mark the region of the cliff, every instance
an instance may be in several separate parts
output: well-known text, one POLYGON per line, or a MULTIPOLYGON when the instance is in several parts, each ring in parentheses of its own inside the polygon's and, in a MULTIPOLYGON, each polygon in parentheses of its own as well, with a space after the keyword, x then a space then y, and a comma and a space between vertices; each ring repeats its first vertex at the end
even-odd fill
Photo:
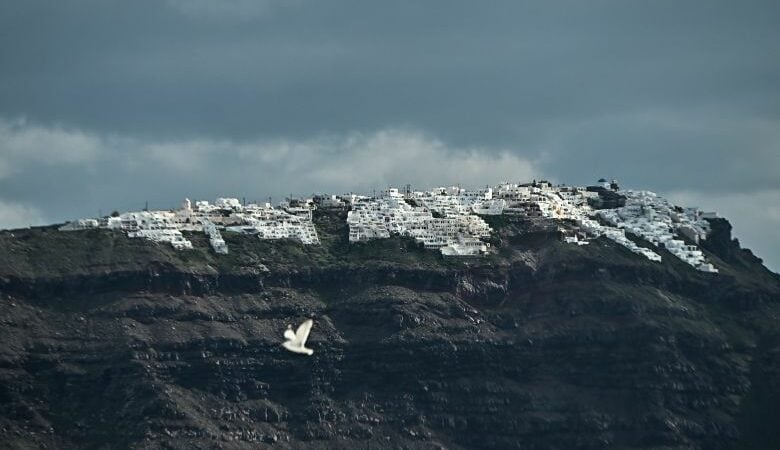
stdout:
POLYGON ((50 227, 0 233, 0 441, 8 448, 382 448, 773 448, 780 439, 780 278, 731 238, 728 221, 712 221, 713 236, 701 246, 720 274, 699 272, 660 249, 664 263, 654 263, 604 238, 583 247, 560 242, 555 226, 503 217, 490 220, 496 232, 489 257, 450 260, 400 237, 349 246, 343 213, 317 212, 314 219, 323 245, 309 246, 224 233, 231 254, 215 256, 202 234, 189 235, 196 249, 184 252, 106 230, 61 233, 50 227), (309 316, 316 320, 308 345, 316 352, 310 357, 289 353, 280 346, 283 330, 309 316))

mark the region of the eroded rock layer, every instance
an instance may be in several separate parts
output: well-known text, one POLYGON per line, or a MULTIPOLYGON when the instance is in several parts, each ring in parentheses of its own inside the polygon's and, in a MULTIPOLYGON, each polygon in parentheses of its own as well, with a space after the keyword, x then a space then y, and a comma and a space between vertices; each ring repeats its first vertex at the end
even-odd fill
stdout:
POLYGON ((343 213, 316 213, 315 222, 323 245, 316 247, 225 234, 231 253, 216 256, 203 236, 189 235, 196 249, 181 252, 105 230, 62 233, 46 228, 0 233, 0 441, 9 448, 297 448, 770 448, 780 441, 780 326, 780 280, 731 237, 727 221, 713 221, 713 235, 702 247, 721 273, 702 273, 672 257, 653 263, 604 238, 582 247, 560 243, 556 224, 493 218, 492 254, 482 258, 450 259, 399 238, 349 246, 343 213), (309 343, 316 353, 310 357, 289 353, 280 346, 283 329, 308 317, 316 319, 309 343))

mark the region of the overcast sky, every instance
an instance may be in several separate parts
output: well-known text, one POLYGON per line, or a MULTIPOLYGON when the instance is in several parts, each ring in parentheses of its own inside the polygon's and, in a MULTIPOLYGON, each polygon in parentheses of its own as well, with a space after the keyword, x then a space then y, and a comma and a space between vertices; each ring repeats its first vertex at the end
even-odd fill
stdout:
POLYGON ((324 192, 364 191, 409 183, 416 187, 459 183, 471 186, 544 178, 566 184, 585 184, 602 177, 618 179, 624 187, 654 190, 682 204, 718 211, 732 222, 737 237, 776 270, 780 269, 780 72, 780 1, 587 1, 583 0, 495 1, 136 0, 0 1, 0 228, 55 222, 117 210, 174 207, 184 198, 244 197, 258 199, 324 192))

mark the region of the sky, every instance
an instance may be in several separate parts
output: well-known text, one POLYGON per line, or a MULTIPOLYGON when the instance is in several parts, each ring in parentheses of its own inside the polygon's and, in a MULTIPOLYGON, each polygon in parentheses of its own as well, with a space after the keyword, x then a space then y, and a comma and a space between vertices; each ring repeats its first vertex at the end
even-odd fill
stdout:
POLYGON ((601 0, 474 1, 154 0, 1 0, 0 5, 0 228, 23 227, 119 211, 176 207, 183 198, 208 199, 224 196, 263 200, 322 192, 363 192, 408 184, 418 188, 458 184, 475 187, 501 182, 544 179, 583 186, 600 178, 617 179, 624 188, 653 190, 682 205, 717 211, 733 223, 735 236, 776 271, 780 270, 780 31, 780 1, 601 0))

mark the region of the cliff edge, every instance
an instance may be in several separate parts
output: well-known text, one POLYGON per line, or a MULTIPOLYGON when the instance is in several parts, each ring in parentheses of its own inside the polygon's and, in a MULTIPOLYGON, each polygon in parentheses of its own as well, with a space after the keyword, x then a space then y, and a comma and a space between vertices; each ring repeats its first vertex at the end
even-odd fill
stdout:
POLYGON ((561 242, 557 228, 567 224, 500 217, 486 218, 494 230, 490 255, 472 258, 447 258, 401 237, 349 245, 344 212, 315 211, 314 220, 322 246, 306 246, 290 241, 263 241, 247 235, 225 235, 230 255, 214 255, 204 234, 188 235, 195 249, 184 252, 103 229, 62 233, 51 227, 0 232, 0 440, 9 448, 378 448, 766 448, 778 447, 780 430, 780 278, 731 238, 728 221, 713 218, 711 237, 699 245, 721 273, 700 272, 660 249, 664 262, 652 262, 603 237, 582 247, 561 242), (280 345, 285 327, 310 317, 316 321, 308 343, 315 353, 311 358, 287 352, 280 345))

